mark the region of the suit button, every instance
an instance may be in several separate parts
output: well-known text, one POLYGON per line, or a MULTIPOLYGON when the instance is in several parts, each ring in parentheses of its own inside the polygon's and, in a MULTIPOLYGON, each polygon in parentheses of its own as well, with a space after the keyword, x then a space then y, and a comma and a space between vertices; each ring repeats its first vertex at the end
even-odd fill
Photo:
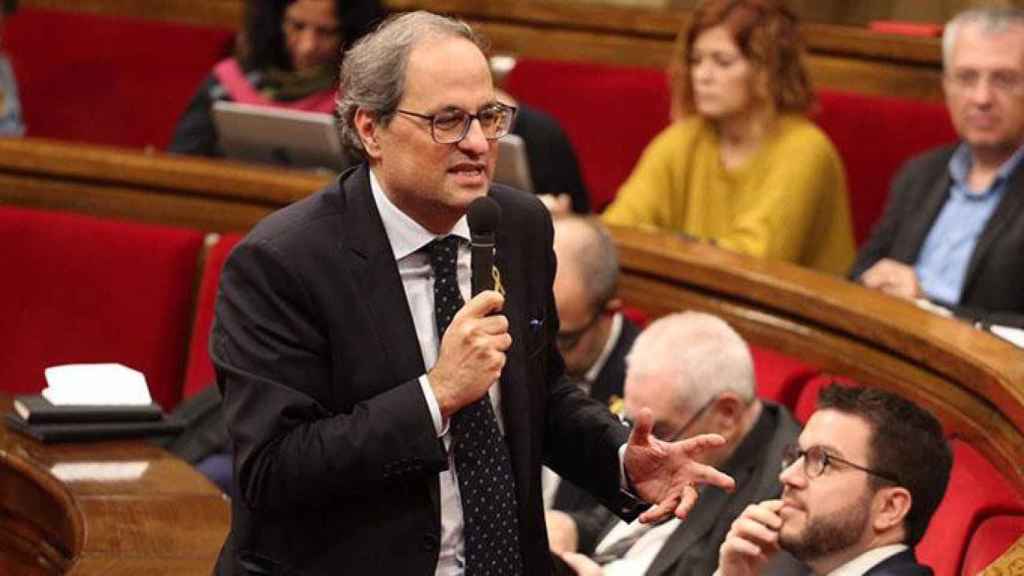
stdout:
POLYGON ((433 551, 439 548, 439 539, 437 535, 431 534, 426 534, 423 538, 423 549, 427 551, 433 551))

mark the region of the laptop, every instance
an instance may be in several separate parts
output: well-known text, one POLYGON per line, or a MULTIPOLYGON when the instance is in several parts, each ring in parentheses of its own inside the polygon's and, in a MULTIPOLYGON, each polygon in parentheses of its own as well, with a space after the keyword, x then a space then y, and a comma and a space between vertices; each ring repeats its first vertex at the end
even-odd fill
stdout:
POLYGON ((225 156, 232 159, 299 168, 324 168, 337 171, 343 170, 348 164, 347 156, 343 151, 333 116, 326 113, 300 111, 217 100, 212 109, 213 120, 218 133, 220 144, 225 156))
POLYGON ((509 133, 498 140, 498 155, 493 178, 495 182, 513 187, 530 193, 534 192, 526 151, 526 146, 523 138, 515 134, 509 133))

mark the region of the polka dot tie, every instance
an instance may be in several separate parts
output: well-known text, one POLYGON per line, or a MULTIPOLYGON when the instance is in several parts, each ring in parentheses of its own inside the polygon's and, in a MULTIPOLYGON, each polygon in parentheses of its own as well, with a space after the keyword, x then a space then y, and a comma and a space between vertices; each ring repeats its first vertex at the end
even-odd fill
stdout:
MULTIPOLYGON (((499 575, 521 575, 522 571, 518 540, 517 508, 510 456, 499 429, 488 394, 481 399, 463 408, 452 417, 451 428, 454 458, 463 510, 466 576, 499 575)), ((439 340, 464 301, 459 291, 456 273, 458 239, 453 235, 433 241, 428 247, 435 276, 434 289, 436 321, 439 340)))

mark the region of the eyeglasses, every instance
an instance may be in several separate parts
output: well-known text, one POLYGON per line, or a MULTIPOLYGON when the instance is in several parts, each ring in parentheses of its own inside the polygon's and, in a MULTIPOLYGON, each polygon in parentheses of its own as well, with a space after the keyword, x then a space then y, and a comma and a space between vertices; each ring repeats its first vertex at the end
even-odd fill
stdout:
POLYGON ((481 108, 475 115, 459 109, 449 109, 429 115, 401 109, 396 110, 400 113, 430 121, 432 139, 439 144, 454 144, 462 141, 468 133, 473 120, 477 120, 485 137, 489 140, 495 140, 508 134, 517 111, 516 107, 504 105, 498 102, 481 108))
MULTIPOLYGON (((716 395, 709 400, 698 410, 680 427, 676 429, 674 433, 666 435, 662 426, 655 422, 651 432, 653 436, 665 442, 673 442, 683 436, 686 431, 700 418, 707 409, 710 406, 717 400, 718 396, 716 395)), ((626 427, 633 428, 634 422, 629 416, 621 416, 620 419, 626 427)))
POLYGON ((809 478, 816 478, 822 475, 829 466, 834 466, 836 462, 884 479, 898 485, 901 484, 893 475, 877 471, 854 463, 829 453, 821 446, 813 446, 803 451, 796 444, 790 444, 784 449, 782 461, 782 470, 786 470, 803 457, 803 472, 809 478))
POLYGON ((575 330, 569 331, 559 331, 556 336, 556 343, 560 350, 565 351, 569 351, 575 348, 579 343, 585 334, 593 328, 604 314, 604 306, 602 305, 594 315, 581 327, 575 330))
POLYGON ((980 70, 965 68, 955 70, 945 75, 944 79, 951 88, 962 92, 972 91, 987 77, 989 86, 995 91, 1003 93, 1021 94, 1024 90, 1024 75, 1012 70, 996 70, 986 74, 980 70))

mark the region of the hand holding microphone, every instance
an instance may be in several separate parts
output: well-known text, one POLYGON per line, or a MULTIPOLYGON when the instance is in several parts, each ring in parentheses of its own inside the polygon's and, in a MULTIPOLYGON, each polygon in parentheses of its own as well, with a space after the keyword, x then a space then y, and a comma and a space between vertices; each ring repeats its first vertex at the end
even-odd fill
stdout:
POLYGON ((467 216, 471 232, 472 276, 472 288, 473 298, 458 311, 442 337, 438 360, 427 376, 438 402, 442 415, 446 419, 463 407, 481 398, 499 378, 506 361, 506 352, 512 344, 507 317, 499 313, 504 305, 504 297, 494 290, 493 267, 495 238, 494 233, 501 219, 500 206, 489 197, 480 197, 470 204, 467 216))

